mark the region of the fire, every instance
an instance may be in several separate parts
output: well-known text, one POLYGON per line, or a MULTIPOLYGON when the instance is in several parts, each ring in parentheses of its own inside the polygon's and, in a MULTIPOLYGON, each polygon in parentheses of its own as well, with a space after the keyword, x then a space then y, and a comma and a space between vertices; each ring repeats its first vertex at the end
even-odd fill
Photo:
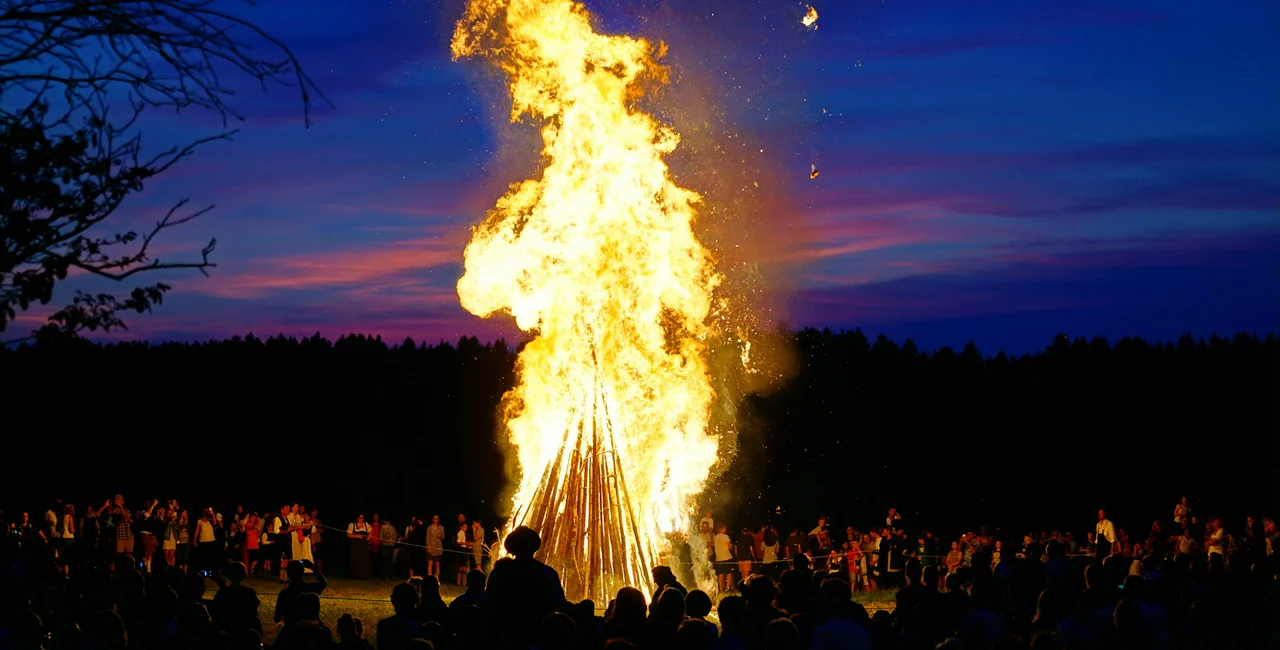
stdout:
POLYGON ((813 6, 808 6, 806 14, 802 18, 801 22, 806 27, 814 27, 816 30, 816 23, 819 17, 817 10, 813 6))
POLYGON ((718 439, 708 428, 713 393, 707 363, 712 295, 720 280, 692 227, 700 195, 673 182, 664 159, 681 142, 677 132, 636 108, 643 80, 666 82, 658 61, 666 48, 635 37, 595 33, 585 7, 569 0, 470 0, 451 41, 454 58, 478 55, 492 60, 509 78, 513 122, 527 114, 542 123, 542 176, 513 184, 472 234, 457 291, 463 308, 481 317, 510 312, 520 329, 537 334, 518 356, 519 384, 504 397, 504 420, 521 469, 509 526, 529 524, 543 534, 542 558, 560 571, 570 597, 609 598, 622 585, 648 586, 649 571, 666 549, 666 534, 691 532, 693 505, 717 459, 718 439))

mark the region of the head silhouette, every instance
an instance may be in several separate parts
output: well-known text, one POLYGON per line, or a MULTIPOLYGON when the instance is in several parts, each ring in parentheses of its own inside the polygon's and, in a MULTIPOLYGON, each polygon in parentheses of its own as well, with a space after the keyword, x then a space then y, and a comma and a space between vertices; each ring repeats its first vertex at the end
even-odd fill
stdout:
POLYGON ((504 547, 506 551, 518 559, 531 558, 540 547, 541 541, 537 532, 525 526, 519 526, 506 536, 504 547))

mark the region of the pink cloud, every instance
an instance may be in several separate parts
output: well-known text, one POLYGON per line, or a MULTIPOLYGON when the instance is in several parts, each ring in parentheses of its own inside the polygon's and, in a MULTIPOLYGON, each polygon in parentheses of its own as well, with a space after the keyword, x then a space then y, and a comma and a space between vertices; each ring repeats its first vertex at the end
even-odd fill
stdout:
MULTIPOLYGON (((245 271, 215 275, 207 281, 184 283, 183 290, 224 298, 241 299, 258 299, 277 291, 331 288, 345 288, 368 292, 393 287, 400 290, 426 286, 426 280, 412 277, 437 267, 458 262, 462 254, 462 242, 446 238, 414 238, 384 247, 314 253, 248 261, 245 271)), ((440 301, 439 290, 425 292, 440 301)))

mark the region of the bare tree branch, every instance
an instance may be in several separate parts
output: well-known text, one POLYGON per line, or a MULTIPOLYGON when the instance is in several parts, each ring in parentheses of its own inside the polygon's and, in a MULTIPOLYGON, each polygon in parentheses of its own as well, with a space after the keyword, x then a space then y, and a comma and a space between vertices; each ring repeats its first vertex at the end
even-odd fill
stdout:
MULTIPOLYGON (((116 213, 126 198, 142 190, 145 183, 212 141, 230 140, 237 131, 229 130, 146 156, 137 124, 146 108, 200 109, 217 112, 225 126, 229 118, 245 119, 228 104, 233 92, 222 83, 223 71, 249 77, 266 89, 268 82, 297 85, 303 104, 304 123, 309 129, 312 96, 325 99, 287 46, 247 20, 225 12, 212 0, 0 0, 0 143, 0 330, 33 304, 48 304, 56 285, 73 270, 116 281, 163 269, 196 269, 207 276, 217 239, 203 247, 198 260, 163 260, 151 257, 152 243, 161 233, 206 214, 213 205, 180 215, 188 200, 179 201, 150 230, 96 234, 116 213), (255 44, 275 53, 263 58, 255 44)), ((69 305, 50 316, 50 323, 65 333, 126 328, 117 312, 150 310, 171 287, 157 283, 133 289, 127 298, 77 292, 69 305)))

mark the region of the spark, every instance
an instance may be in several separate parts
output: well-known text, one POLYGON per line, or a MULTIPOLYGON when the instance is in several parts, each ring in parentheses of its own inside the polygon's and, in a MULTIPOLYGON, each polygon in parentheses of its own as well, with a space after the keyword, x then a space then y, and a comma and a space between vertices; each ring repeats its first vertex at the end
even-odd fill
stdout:
POLYGON ((817 30, 816 23, 819 17, 817 10, 813 6, 808 6, 807 12, 801 20, 802 24, 806 27, 811 27, 817 30))

